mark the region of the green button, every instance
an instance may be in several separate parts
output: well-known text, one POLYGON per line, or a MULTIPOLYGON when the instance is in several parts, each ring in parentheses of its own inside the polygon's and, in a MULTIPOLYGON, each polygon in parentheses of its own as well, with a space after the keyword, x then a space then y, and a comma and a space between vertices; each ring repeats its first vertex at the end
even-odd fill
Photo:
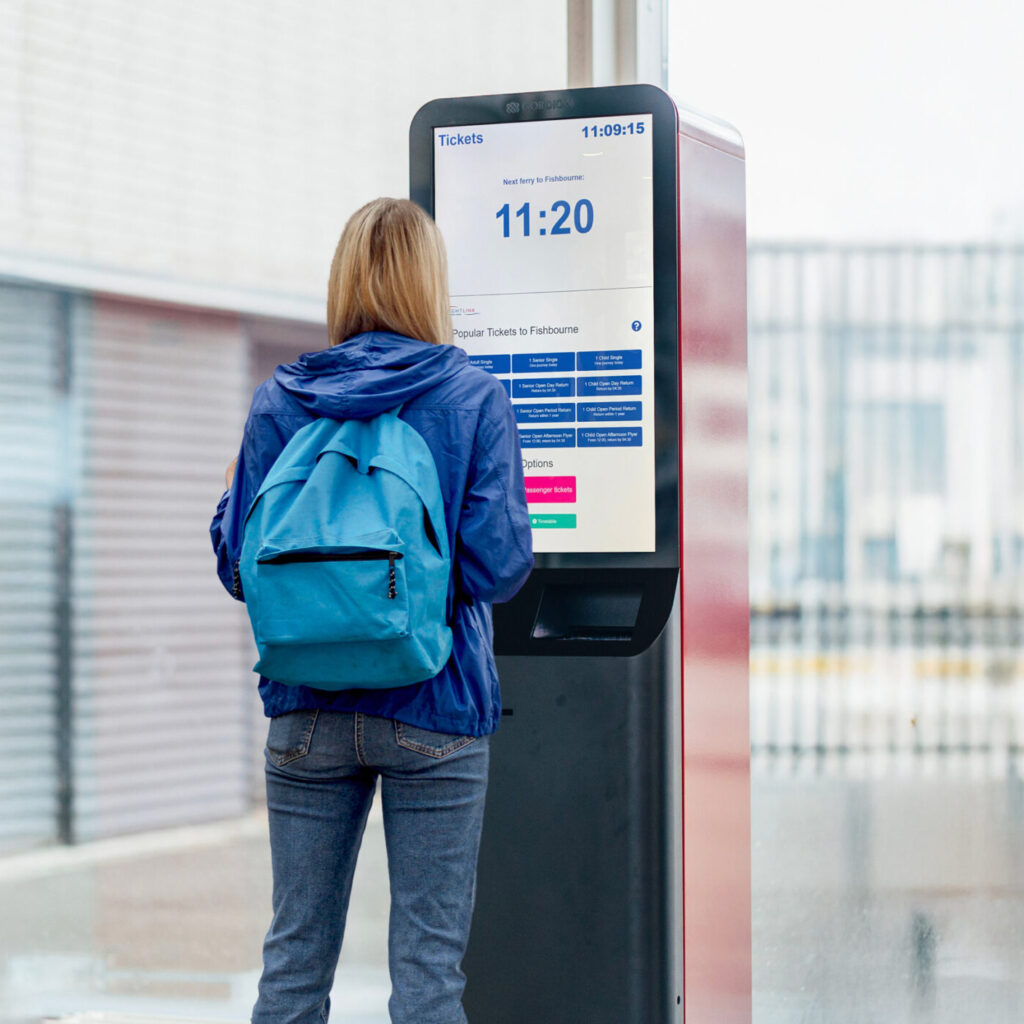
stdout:
POLYGON ((531 526, 536 529, 556 528, 559 529, 575 529, 577 525, 577 518, 576 514, 559 514, 539 515, 531 514, 530 518, 531 526))

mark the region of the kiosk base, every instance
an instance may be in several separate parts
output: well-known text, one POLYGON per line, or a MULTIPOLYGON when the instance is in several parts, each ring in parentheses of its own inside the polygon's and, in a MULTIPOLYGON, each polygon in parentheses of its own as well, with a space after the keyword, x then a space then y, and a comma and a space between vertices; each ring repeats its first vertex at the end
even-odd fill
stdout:
POLYGON ((679 919, 680 887, 678 766, 672 758, 678 742, 679 698, 678 605, 660 638, 644 653, 635 657, 497 658, 506 713, 492 746, 491 771, 479 870, 476 913, 465 965, 468 980, 464 1006, 471 1021, 506 1024, 540 1021, 548 1024, 664 1024, 681 1019, 681 950, 674 929, 679 919))

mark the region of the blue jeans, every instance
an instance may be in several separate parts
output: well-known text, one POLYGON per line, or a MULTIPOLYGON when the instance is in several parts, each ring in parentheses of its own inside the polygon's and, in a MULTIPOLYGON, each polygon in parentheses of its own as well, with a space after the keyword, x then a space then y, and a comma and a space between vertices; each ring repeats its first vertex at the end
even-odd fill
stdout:
POLYGON ((331 988, 341 948, 355 864, 377 779, 379 775, 391 891, 389 962, 392 986, 389 1008, 392 1024, 466 1024, 461 1002, 465 981, 461 965, 470 929, 489 760, 489 739, 443 734, 360 713, 300 710, 271 719, 266 752, 266 775, 273 876, 273 919, 263 946, 264 967, 252 1024, 321 1024, 328 1020, 331 988))

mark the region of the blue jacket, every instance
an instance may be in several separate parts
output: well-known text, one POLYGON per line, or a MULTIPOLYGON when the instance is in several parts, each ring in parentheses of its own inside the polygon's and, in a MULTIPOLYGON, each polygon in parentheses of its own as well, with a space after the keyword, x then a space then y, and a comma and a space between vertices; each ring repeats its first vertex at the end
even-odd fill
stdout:
POLYGON ((498 728, 500 697, 492 647, 491 604, 512 597, 528 575, 533 562, 518 435, 509 399, 499 381, 469 364, 465 351, 450 345, 437 346, 389 333, 375 332, 360 335, 332 348, 304 355, 295 363, 281 366, 256 389, 246 424, 232 488, 221 499, 210 527, 221 583, 236 596, 233 574, 240 553, 245 516, 264 478, 291 436, 315 417, 368 418, 402 403, 401 417, 421 434, 434 456, 444 500, 453 571, 448 596, 453 632, 453 652, 443 670, 431 680, 395 689, 330 691, 281 684, 261 677, 259 687, 267 717, 302 708, 358 711, 445 733, 484 736, 498 728))

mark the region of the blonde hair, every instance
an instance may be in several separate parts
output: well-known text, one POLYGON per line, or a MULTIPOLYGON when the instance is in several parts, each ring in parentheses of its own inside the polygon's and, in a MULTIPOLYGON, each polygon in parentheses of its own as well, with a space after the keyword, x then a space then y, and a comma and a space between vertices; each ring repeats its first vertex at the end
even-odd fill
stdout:
POLYGON ((435 222, 412 201, 384 197, 368 203, 351 216, 342 233, 331 264, 328 287, 327 317, 330 345, 335 345, 365 331, 389 331, 438 345, 452 341, 445 246, 435 222))

